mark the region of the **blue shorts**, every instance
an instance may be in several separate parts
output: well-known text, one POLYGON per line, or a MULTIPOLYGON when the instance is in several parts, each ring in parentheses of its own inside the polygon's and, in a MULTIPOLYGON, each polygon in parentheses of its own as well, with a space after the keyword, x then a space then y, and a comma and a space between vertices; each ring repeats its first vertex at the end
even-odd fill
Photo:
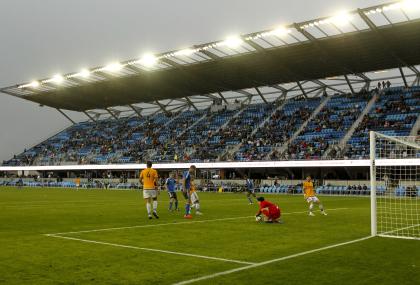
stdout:
POLYGON ((172 199, 177 199, 177 193, 176 192, 172 192, 168 191, 169 198, 172 199))

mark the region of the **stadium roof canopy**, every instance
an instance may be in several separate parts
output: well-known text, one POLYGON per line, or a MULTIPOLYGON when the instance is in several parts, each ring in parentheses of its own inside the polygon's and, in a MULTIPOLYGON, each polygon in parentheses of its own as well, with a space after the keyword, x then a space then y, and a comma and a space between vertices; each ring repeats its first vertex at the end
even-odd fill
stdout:
POLYGON ((275 29, 231 37, 224 40, 194 46, 186 49, 145 55, 141 58, 116 63, 81 71, 16 85, 0 89, 4 93, 61 110, 84 111, 92 120, 106 114, 115 118, 126 113, 141 115, 162 111, 173 111, 185 108, 203 108, 212 104, 213 100, 253 102, 269 102, 281 98, 297 96, 318 96, 325 91, 340 93, 355 92, 383 80, 389 80, 394 84, 408 85, 420 83, 420 0, 406 0, 340 13, 336 15, 279 27, 275 29))

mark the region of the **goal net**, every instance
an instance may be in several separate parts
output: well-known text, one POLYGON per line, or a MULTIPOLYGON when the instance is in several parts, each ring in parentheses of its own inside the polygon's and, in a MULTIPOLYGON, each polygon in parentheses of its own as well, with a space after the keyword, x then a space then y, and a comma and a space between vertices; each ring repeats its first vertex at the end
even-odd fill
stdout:
POLYGON ((420 140, 420 136, 404 137, 393 137, 384 135, 379 133, 371 132, 370 137, 371 187, 371 201, 372 235, 412 239, 420 239, 420 140))

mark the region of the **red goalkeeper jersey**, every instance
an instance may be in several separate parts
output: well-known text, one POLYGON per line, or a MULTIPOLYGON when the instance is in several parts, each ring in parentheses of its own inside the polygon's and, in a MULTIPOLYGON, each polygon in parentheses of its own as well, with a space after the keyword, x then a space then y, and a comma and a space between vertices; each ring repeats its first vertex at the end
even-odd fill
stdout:
POLYGON ((268 208, 268 209, 270 213, 277 212, 279 208, 278 207, 277 205, 272 203, 268 201, 264 201, 260 202, 260 213, 262 209, 267 208, 268 208))

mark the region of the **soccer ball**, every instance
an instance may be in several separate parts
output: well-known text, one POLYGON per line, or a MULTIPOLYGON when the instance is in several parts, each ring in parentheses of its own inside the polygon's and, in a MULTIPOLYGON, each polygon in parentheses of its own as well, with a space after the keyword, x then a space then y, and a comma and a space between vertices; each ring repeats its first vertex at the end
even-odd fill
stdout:
POLYGON ((256 216, 255 220, 256 218, 256 222, 258 222, 262 221, 262 217, 260 216, 256 216))

